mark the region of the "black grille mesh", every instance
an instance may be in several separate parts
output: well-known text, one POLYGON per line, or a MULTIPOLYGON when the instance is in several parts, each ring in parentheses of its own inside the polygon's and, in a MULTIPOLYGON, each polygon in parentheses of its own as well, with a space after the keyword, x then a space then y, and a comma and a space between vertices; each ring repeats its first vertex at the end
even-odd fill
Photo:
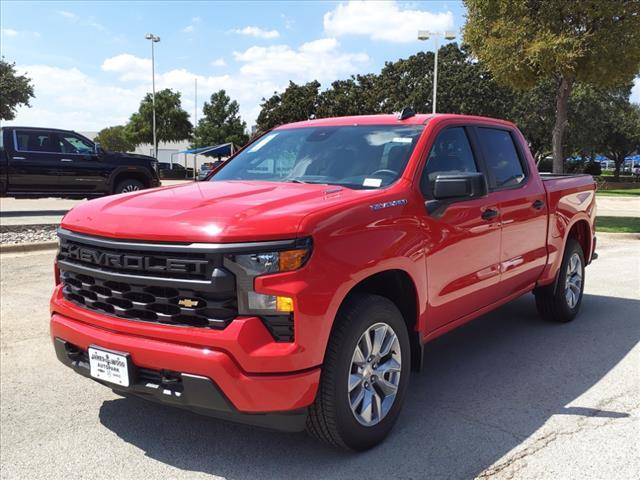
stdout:
POLYGON ((225 299, 213 298, 210 293, 189 289, 145 285, 122 280, 116 281, 103 279, 95 276, 67 271, 61 271, 61 280, 63 287, 63 294, 66 299, 91 310, 116 316, 121 318, 166 324, 197 327, 224 328, 236 315, 235 297, 225 299), (193 306, 189 307, 178 304, 189 300, 193 306))

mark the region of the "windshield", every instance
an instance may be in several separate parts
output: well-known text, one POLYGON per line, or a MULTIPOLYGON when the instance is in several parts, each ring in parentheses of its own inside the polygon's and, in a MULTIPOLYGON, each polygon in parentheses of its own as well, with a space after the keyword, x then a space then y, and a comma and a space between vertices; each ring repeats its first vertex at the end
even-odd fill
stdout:
POLYGON ((354 188, 379 188, 391 184, 401 176, 424 127, 412 125, 408 126, 370 125, 366 126, 339 126, 298 128, 273 131, 254 142, 219 170, 209 181, 236 180, 256 180, 284 182, 333 184, 354 188))

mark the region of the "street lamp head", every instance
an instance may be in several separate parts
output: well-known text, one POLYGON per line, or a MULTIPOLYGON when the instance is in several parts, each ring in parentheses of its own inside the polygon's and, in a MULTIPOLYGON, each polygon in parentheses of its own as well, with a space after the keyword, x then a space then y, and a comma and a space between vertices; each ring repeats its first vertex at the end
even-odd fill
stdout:
POLYGON ((457 37, 456 36, 455 32, 451 31, 448 31, 444 33, 444 38, 447 40, 453 40, 457 37))
POLYGON ((150 33, 149 33, 145 35, 145 39, 150 40, 153 42, 158 42, 160 41, 160 37, 150 33))
POLYGON ((429 32, 425 30, 419 30, 418 33, 418 40, 428 40, 430 37, 430 32, 429 32))

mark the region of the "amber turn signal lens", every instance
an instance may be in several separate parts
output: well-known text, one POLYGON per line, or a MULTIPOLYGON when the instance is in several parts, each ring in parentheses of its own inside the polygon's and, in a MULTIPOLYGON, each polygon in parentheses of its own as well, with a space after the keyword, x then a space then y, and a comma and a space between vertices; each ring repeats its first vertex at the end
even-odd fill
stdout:
POLYGON ((283 251, 279 253, 279 271, 282 272, 295 270, 301 267, 305 261, 309 250, 303 249, 293 250, 283 251))
POLYGON ((293 299, 289 297, 276 296, 276 310, 277 310, 281 312, 293 312, 294 308, 293 301, 293 299))

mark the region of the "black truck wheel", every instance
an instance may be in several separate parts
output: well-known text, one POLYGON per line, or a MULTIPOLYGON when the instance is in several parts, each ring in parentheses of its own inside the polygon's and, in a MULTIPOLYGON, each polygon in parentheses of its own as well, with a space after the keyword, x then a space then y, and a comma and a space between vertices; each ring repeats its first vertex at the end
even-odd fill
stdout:
POLYGON ((386 298, 377 295, 359 294, 353 296, 340 310, 327 349, 318 393, 309 413, 306 430, 314 436, 332 445, 358 451, 373 447, 385 438, 395 424, 405 397, 409 379, 411 359, 409 337, 404 319, 395 304, 386 298))
POLYGON ((574 319, 579 311, 583 295, 585 272, 585 260, 581 246, 575 239, 569 238, 566 245, 556 284, 540 288, 535 291, 536 304, 539 314, 547 320, 558 322, 568 322, 574 319))
POLYGON ((137 191, 144 189, 144 184, 136 179, 126 179, 119 182, 114 190, 114 194, 126 193, 130 192, 137 191))

